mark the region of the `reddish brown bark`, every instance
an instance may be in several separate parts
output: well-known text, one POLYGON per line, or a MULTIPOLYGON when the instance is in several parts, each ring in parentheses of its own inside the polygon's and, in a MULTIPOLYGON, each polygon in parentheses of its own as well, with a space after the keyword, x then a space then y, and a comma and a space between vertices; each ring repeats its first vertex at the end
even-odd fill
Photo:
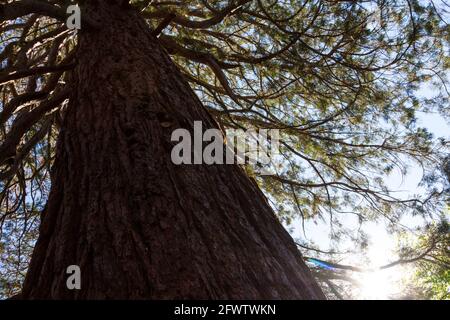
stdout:
POLYGON ((23 298, 102 299, 176 299, 180 298, 221 299, 320 299, 324 297, 303 261, 293 241, 278 221, 257 185, 236 165, 173 165, 170 158, 172 143, 169 138, 175 128, 186 128, 192 131, 194 120, 202 121, 204 129, 217 126, 138 14, 107 1, 92 1, 87 9, 102 25, 101 29, 80 34, 78 64, 74 74, 74 92, 66 112, 57 147, 57 154, 52 177, 52 189, 43 218, 41 229, 23 289, 23 298), (66 268, 70 265, 80 265, 82 288, 71 291, 66 288, 66 268))

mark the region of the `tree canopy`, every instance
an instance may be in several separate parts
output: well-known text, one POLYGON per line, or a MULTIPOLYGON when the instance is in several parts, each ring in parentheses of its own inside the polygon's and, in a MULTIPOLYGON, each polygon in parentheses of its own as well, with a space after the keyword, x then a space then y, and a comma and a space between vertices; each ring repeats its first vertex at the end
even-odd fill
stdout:
MULTIPOLYGON (((362 243, 365 236, 352 232, 345 223, 346 216, 355 216, 360 223, 386 218, 396 228, 403 213, 433 218, 444 210, 448 188, 441 166, 448 153, 448 141, 436 138, 424 128, 416 125, 419 113, 437 112, 446 118, 450 115, 448 81, 450 28, 445 19, 449 6, 444 2, 409 0, 233 0, 151 1, 131 0, 131 4, 145 17, 159 42, 169 53, 204 105, 223 128, 244 128, 279 129, 281 134, 281 153, 268 168, 271 174, 262 175, 249 166, 245 167, 265 192, 282 221, 288 225, 293 221, 325 221, 332 226, 332 238, 338 240, 347 234, 362 243), (410 167, 423 169, 422 193, 405 199, 385 183, 388 176, 397 171, 406 176, 410 167), (432 87, 436 94, 430 97, 421 93, 424 86, 432 87)), ((24 275, 39 223, 39 213, 44 206, 50 187, 49 177, 55 149, 55 143, 71 90, 71 71, 77 63, 77 32, 98 28, 109 21, 93 21, 83 13, 83 1, 79 1, 82 14, 82 30, 68 30, 66 25, 68 1, 0 0, 0 287, 0 292, 14 293, 24 275)))

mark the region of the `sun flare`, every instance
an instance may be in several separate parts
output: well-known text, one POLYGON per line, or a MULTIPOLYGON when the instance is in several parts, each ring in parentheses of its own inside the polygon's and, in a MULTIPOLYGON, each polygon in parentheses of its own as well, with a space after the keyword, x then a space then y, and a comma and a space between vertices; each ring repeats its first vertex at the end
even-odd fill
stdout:
POLYGON ((389 299, 391 294, 395 291, 395 280, 393 276, 393 272, 390 270, 376 270, 378 271, 367 272, 362 274, 360 281, 361 285, 361 296, 365 299, 382 300, 389 299))
POLYGON ((372 266, 373 266, 375 270, 361 273, 358 280, 360 284, 359 290, 362 299, 381 300, 391 299, 400 293, 401 289, 401 280, 404 276, 404 268, 401 266, 397 266, 384 269, 376 269, 388 263, 395 259, 394 249, 395 245, 394 239, 387 234, 379 233, 377 240, 370 249, 368 253, 368 257, 372 266))

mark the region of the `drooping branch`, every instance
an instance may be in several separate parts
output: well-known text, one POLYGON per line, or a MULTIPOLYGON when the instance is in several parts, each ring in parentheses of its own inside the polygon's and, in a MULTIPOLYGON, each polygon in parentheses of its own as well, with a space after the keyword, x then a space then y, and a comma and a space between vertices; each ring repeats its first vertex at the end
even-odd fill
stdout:
POLYGON ((42 1, 32 0, 21 0, 19 1, 14 1, 10 3, 0 4, 0 22, 7 20, 12 20, 31 14, 38 14, 50 17, 57 19, 62 22, 64 22, 66 18, 66 12, 61 8, 51 4, 42 1))
POLYGON ((65 100, 69 97, 70 92, 70 88, 67 87, 56 93, 49 99, 41 103, 29 112, 16 119, 11 129, 7 134, 0 146, 0 164, 3 164, 6 160, 16 156, 17 148, 23 136, 34 124, 40 120, 43 115, 60 105, 65 100))
POLYGON ((230 15, 242 6, 252 1, 253 0, 240 0, 238 1, 233 1, 232 4, 220 11, 216 12, 214 16, 205 20, 199 21, 195 21, 187 19, 172 12, 168 13, 163 11, 158 11, 154 12, 144 13, 144 17, 151 19, 157 18, 161 18, 165 19, 169 13, 175 16, 170 20, 181 26, 192 29, 203 29, 211 27, 220 23, 224 20, 223 19, 230 15))
POLYGON ((71 63, 69 64, 64 64, 52 66, 45 66, 37 67, 26 69, 16 71, 2 75, 0 72, 0 86, 14 80, 34 75, 40 75, 50 73, 65 71, 73 69, 76 63, 71 63))
POLYGON ((372 272, 378 270, 382 270, 391 268, 400 265, 409 264, 417 262, 426 258, 436 247, 437 240, 435 237, 431 237, 431 242, 424 251, 416 256, 411 258, 407 258, 399 259, 393 262, 378 267, 368 268, 359 267, 348 265, 327 261, 321 259, 309 257, 304 257, 305 260, 318 265, 319 267, 324 266, 332 270, 334 269, 345 270, 356 272, 372 272))

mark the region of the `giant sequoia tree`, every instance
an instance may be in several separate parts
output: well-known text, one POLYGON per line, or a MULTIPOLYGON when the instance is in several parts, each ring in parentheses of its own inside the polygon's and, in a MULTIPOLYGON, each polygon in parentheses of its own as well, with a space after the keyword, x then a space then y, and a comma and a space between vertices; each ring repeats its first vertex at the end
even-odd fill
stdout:
POLYGON ((427 208, 438 204, 442 191, 435 187, 440 179, 429 170, 441 158, 445 141, 436 141, 423 129, 415 127, 415 112, 426 110, 448 111, 445 70, 448 66, 448 26, 433 2, 383 0, 373 1, 315 0, 288 1, 236 0, 149 1, 103 0, 80 1, 82 23, 80 31, 66 29, 68 1, 0 1, 0 91, 0 216, 3 250, 11 250, 17 278, 27 273, 20 296, 24 298, 268 298, 320 299, 324 296, 303 261, 298 248, 279 222, 293 219, 329 219, 337 237, 346 230, 340 228, 340 218, 349 211, 362 222, 381 215, 395 222, 400 212, 428 213, 427 208), (260 128, 281 130, 281 153, 269 169, 273 174, 260 175, 249 166, 227 165, 174 165, 171 160, 171 133, 179 127, 192 131, 194 121, 201 121, 206 128, 260 128), (398 199, 385 187, 382 177, 411 160, 419 162, 428 174, 425 181, 430 191, 424 198, 398 199), (66 267, 77 264, 82 270, 82 290, 67 290, 66 267), (431 80, 443 93, 429 100, 415 94, 421 83, 431 80), (39 235, 28 266, 27 255, 33 245, 39 220, 39 235))

